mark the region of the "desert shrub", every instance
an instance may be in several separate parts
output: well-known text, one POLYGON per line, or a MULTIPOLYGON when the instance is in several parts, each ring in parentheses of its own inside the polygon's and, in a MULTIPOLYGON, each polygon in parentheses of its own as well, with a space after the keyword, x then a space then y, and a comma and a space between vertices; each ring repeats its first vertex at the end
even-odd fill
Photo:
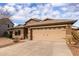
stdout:
POLYGON ((11 38, 9 37, 12 35, 8 34, 8 32, 4 32, 3 37, 11 38))

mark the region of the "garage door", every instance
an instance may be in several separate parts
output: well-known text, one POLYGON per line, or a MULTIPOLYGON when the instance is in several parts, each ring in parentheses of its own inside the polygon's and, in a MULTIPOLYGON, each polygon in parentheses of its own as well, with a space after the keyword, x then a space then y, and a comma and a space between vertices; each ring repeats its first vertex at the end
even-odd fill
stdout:
POLYGON ((37 29, 33 29, 32 32, 32 36, 33 40, 53 40, 58 39, 56 40, 61 39, 65 38, 66 32, 64 28, 39 28, 37 29))

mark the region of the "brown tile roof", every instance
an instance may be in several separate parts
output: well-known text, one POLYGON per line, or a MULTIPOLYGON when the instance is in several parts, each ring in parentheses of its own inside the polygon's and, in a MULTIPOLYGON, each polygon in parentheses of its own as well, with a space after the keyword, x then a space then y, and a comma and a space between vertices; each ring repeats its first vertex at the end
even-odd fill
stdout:
POLYGON ((24 25, 20 25, 7 29, 9 30, 13 29, 17 29, 24 28, 24 25))
POLYGON ((28 20, 24 23, 27 24, 29 21, 33 20, 37 22, 41 21, 41 20, 36 18, 32 18, 28 20))
POLYGON ((27 26, 33 26, 40 25, 53 24, 60 24, 67 23, 71 23, 72 24, 76 22, 77 20, 64 19, 44 19, 46 20, 41 20, 41 21, 30 24, 26 25, 27 26))
POLYGON ((5 24, 7 21, 8 20, 0 19, 0 24, 5 24))
POLYGON ((5 24, 9 21, 13 24, 11 20, 8 19, 10 18, 3 18, 1 19, 0 20, 0 24, 5 24))

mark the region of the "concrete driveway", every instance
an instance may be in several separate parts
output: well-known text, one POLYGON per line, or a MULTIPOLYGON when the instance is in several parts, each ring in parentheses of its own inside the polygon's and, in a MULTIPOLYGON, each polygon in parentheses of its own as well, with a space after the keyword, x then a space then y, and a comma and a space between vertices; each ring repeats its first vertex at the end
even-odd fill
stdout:
POLYGON ((58 40, 58 42, 56 39, 52 41, 51 39, 51 41, 47 40, 35 40, 29 41, 31 40, 26 40, 26 42, 20 43, 10 46, 4 47, 5 48, 0 48, 0 55, 7 56, 72 56, 72 54, 70 50, 66 44, 64 39, 58 40))

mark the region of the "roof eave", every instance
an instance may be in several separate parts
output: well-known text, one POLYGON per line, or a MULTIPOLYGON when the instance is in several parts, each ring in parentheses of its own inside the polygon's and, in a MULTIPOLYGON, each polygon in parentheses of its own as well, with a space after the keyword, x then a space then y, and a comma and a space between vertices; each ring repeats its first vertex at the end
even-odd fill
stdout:
POLYGON ((56 23, 52 23, 40 24, 30 25, 26 25, 26 27, 35 26, 39 26, 48 25, 52 25, 63 24, 73 24, 78 20, 74 20, 72 21, 62 22, 56 23))

